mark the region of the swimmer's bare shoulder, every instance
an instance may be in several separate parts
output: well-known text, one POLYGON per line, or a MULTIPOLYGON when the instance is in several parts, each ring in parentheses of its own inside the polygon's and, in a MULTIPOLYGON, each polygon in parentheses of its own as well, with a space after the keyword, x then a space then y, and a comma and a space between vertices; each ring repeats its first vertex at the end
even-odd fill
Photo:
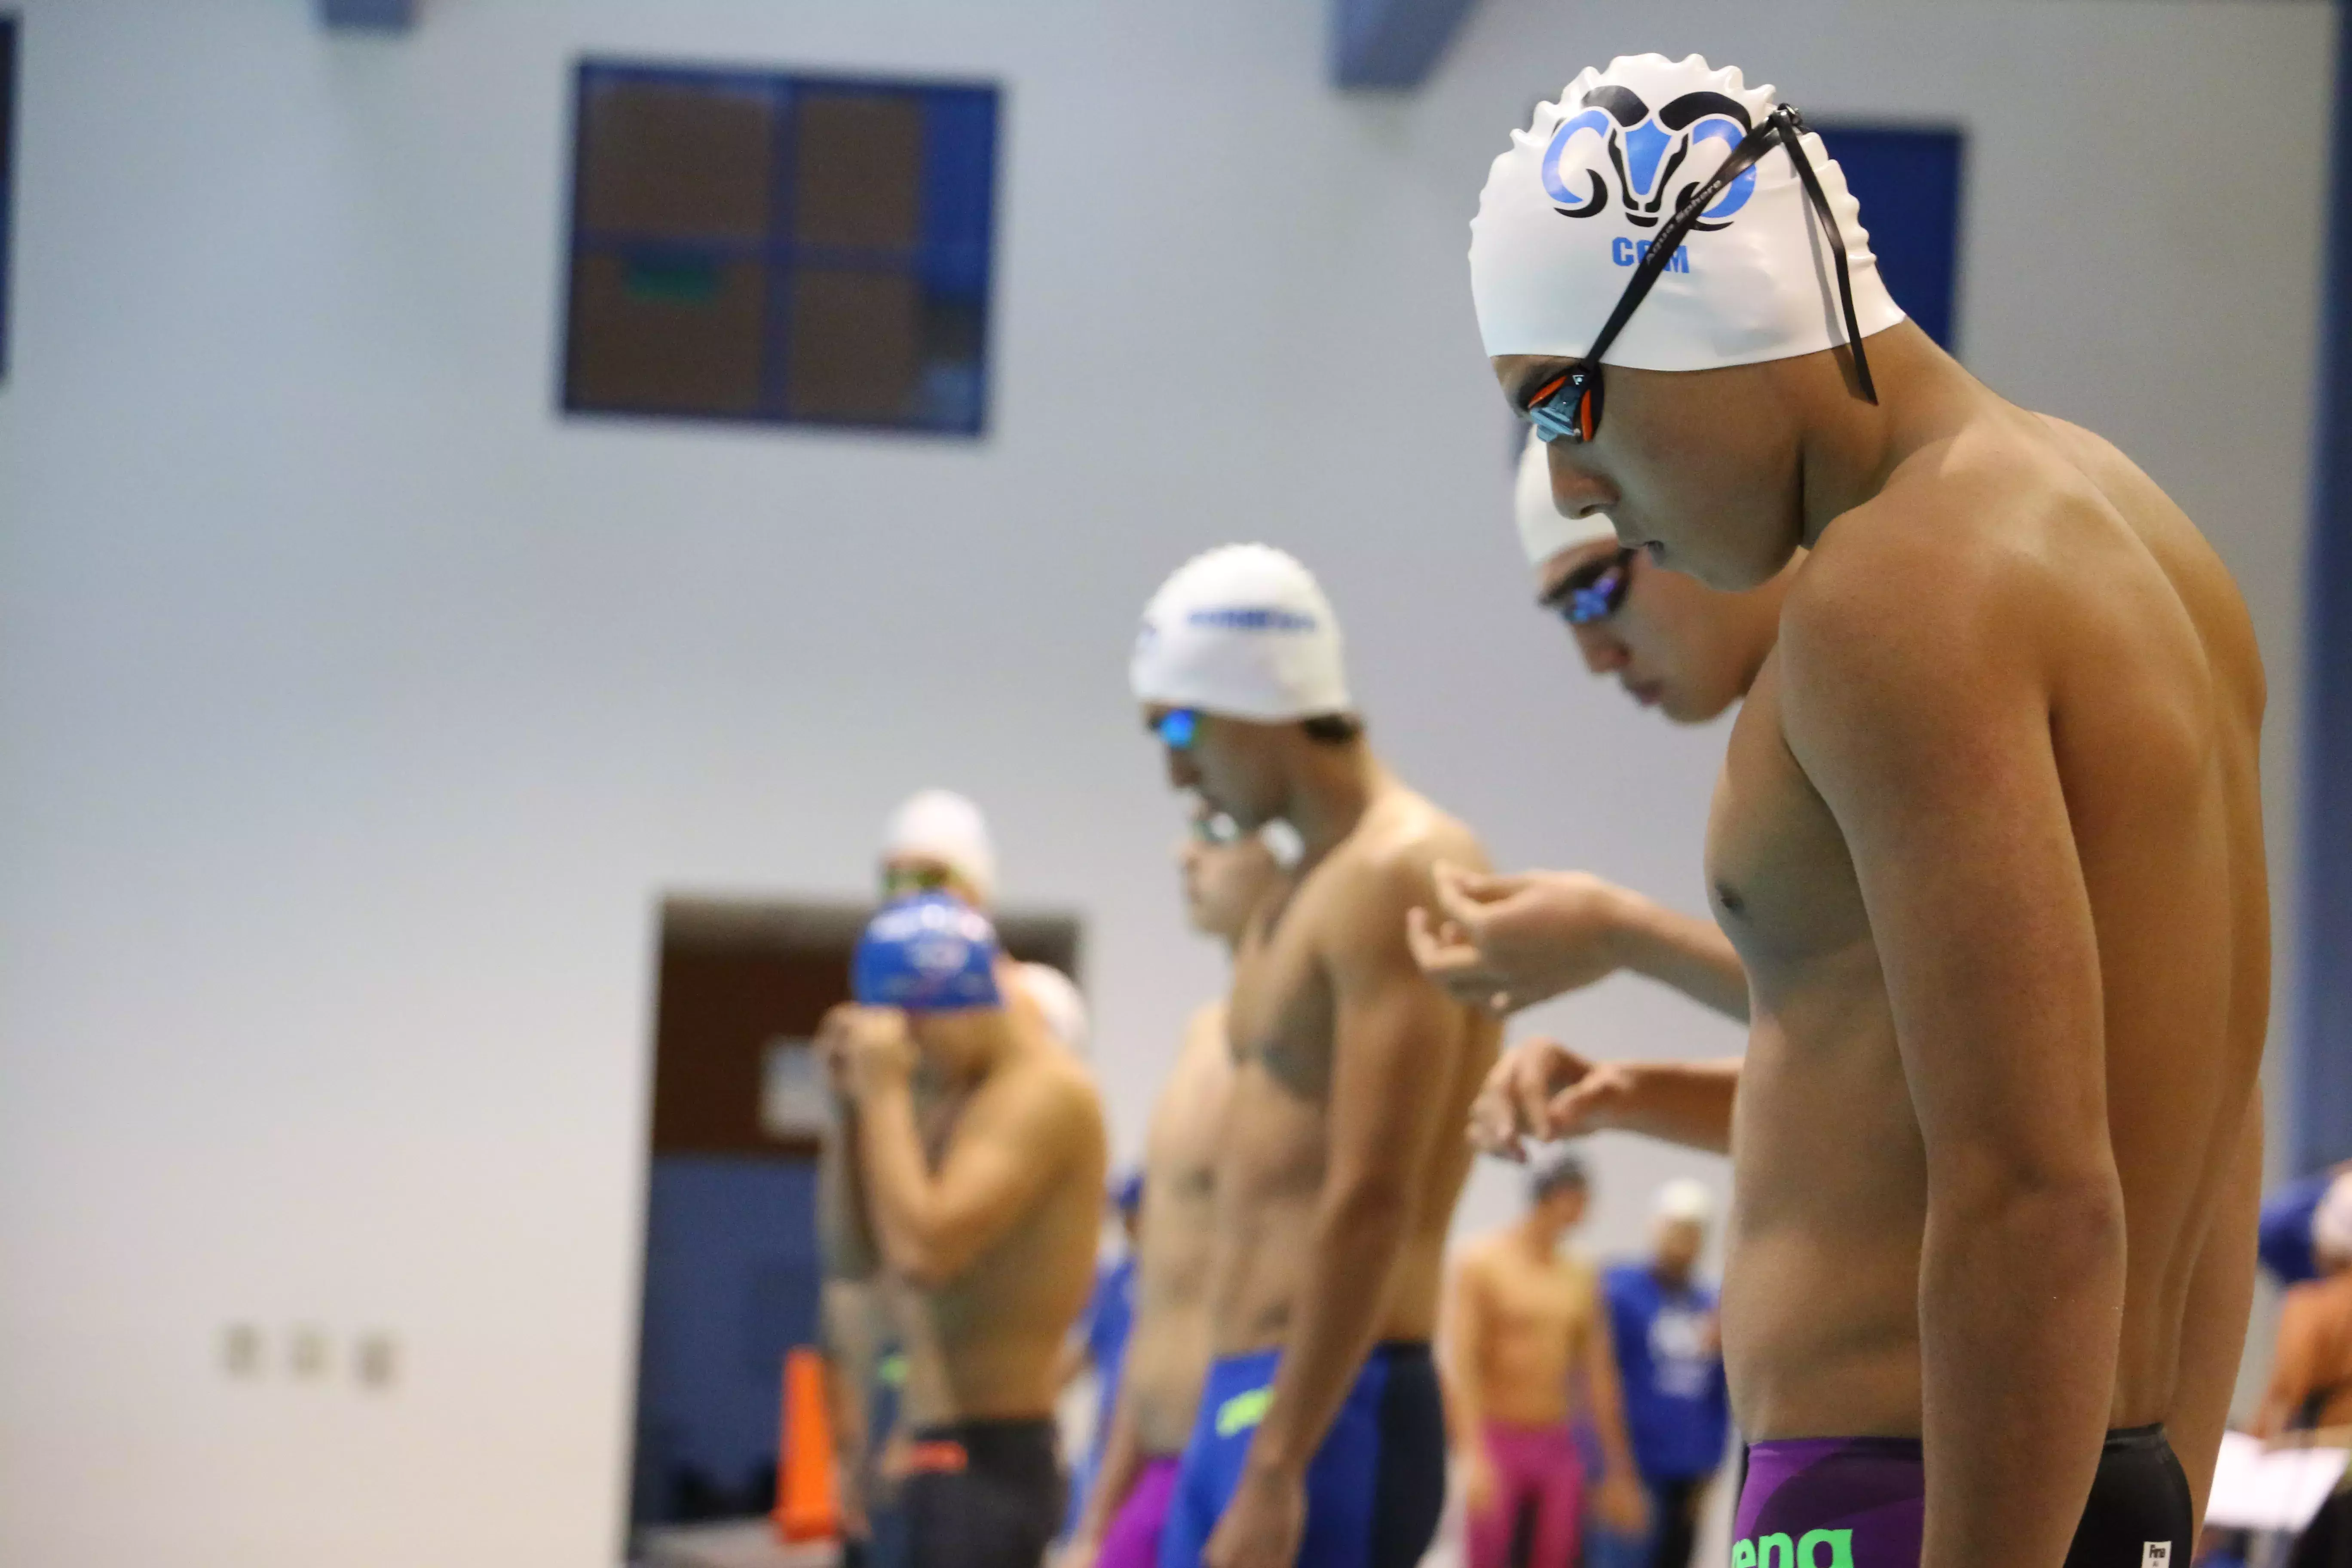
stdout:
POLYGON ((1469 827, 1412 791, 1398 788, 1377 804, 1327 867, 1329 891, 1324 906, 1338 911, 1328 932, 1352 952, 1393 950, 1412 963, 1403 923, 1405 910, 1432 904, 1434 899, 1434 868, 1440 862, 1481 872, 1492 868, 1482 846, 1469 827))

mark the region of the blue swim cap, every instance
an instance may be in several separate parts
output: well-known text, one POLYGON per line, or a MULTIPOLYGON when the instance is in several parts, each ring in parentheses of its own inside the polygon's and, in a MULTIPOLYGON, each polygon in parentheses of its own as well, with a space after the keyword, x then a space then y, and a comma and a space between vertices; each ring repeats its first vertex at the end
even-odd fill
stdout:
POLYGON ((950 895, 930 892, 893 903, 873 917, 853 956, 854 998, 861 1005, 925 1011, 1001 1007, 1002 1002, 993 970, 999 950, 994 931, 986 919, 950 895))

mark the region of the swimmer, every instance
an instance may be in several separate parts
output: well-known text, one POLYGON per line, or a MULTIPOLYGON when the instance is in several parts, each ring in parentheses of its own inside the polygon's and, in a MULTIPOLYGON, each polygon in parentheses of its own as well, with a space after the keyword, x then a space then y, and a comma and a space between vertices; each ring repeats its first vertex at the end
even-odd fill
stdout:
MULTIPOLYGON (((900 1521, 893 1506, 905 1451, 904 1433, 876 1413, 896 1405, 895 1376, 901 1367, 886 1327, 895 1318, 871 1236, 846 1203, 843 1140, 829 1139, 819 1163, 820 1325, 846 1553, 852 1568, 899 1568, 900 1521)), ((886 902, 926 893, 947 893, 985 914, 992 908, 997 888, 998 862, 985 816, 969 797, 933 787, 910 796, 893 811, 886 826, 878 867, 879 895, 886 902)), ((1069 977, 1042 963, 1021 963, 1001 952, 996 960, 999 984, 1022 1011, 1083 1059, 1087 1046, 1088 1018, 1084 998, 1069 977)), ((927 1077, 919 1072, 915 1090, 919 1108, 931 1099, 927 1077)), ((836 1065, 833 1087, 837 1102, 846 1094, 847 1082, 836 1065)))
MULTIPOLYGON (((1507 398, 1548 437, 1554 496, 1568 516, 1608 511, 1621 540, 1720 589, 1760 585, 1807 550, 1781 607, 1779 637, 1733 729, 1708 837, 1711 902, 1750 976, 1750 1046, 1720 1121, 1736 1170, 1721 1325, 1735 1410, 1753 1446, 1731 1561, 2087 1568, 2186 1560, 2235 1377, 2252 1285, 2268 955, 2257 759, 2264 683, 2250 621, 2229 574, 2189 521, 2126 458, 2088 432, 2003 403, 1905 320, 1879 279, 1843 176, 1793 111, 1733 72, 1644 55, 1580 77, 1494 165, 1472 233, 1472 282, 1483 338, 1507 398)), ((1539 1096, 1484 1099, 1477 1131, 1497 1151, 1554 1130, 1539 1096)))
POLYGON ((1468 1568, 1576 1568, 1585 1489, 1584 1465, 1571 1425, 1570 1380, 1580 1377, 1604 1460, 1595 1511, 1611 1527, 1631 1534, 1645 1529, 1647 1510, 1632 1458, 1608 1312, 1591 1264, 1562 1252, 1562 1245, 1586 1214, 1590 1184, 1582 1163, 1572 1154, 1556 1153, 1537 1166, 1529 1183, 1529 1205, 1519 1221, 1465 1245, 1448 1275, 1444 1338, 1456 1462, 1468 1521, 1468 1568))
MULTIPOLYGON (((997 861, 986 819, 975 803, 953 792, 937 788, 919 791, 896 809, 887 827, 879 874, 885 900, 929 892, 947 892, 985 915, 995 909, 997 861)), ((1083 1058, 1088 1044, 1089 1018, 1081 993, 1068 976, 1046 963, 1000 958, 1001 979, 1056 1038, 1083 1058)))
MULTIPOLYGON (((1186 1026, 1176 1062, 1153 1110, 1147 1137, 1143 1211, 1138 1246, 1137 1308, 1097 1479, 1060 1568, 1154 1568, 1182 1452, 1193 1426, 1201 1388, 1211 1357, 1207 1267, 1212 1248, 1214 1168, 1234 1074, 1224 1024, 1224 1004, 1219 1000, 1198 1008, 1186 1026)), ((1228 816, 1202 806, 1179 853, 1184 904, 1192 928, 1234 949, 1253 911, 1282 887, 1284 872, 1265 836, 1243 834, 1228 816)))
POLYGON ((995 934, 983 917, 946 893, 926 893, 889 905, 868 924, 854 960, 854 1002, 833 1010, 821 1026, 819 1046, 849 1080, 849 1196, 879 1248, 908 1368, 902 1403, 911 1435, 903 1494, 911 1568, 1035 1568, 1060 1523, 1062 1493, 1054 1417, 1059 1351, 1090 1289, 1108 1146, 1098 1097, 1083 1067, 1002 994, 995 934), (919 1062, 938 1080, 938 1097, 919 1110, 910 1084, 919 1062))
POLYGON ((1441 858, 1477 868, 1483 854, 1471 832, 1393 777, 1372 754, 1345 683, 1338 627, 1324 595, 1297 560, 1263 545, 1234 545, 1198 557, 1172 574, 1148 606, 1131 665, 1131 684, 1175 787, 1195 793, 1247 833, 1286 821, 1303 847, 1289 893, 1259 910, 1240 942, 1225 1021, 1237 1070, 1217 1154, 1208 1289, 1213 1361, 1162 1539, 1160 1568, 1411 1568, 1429 1543, 1444 1500, 1444 1421, 1430 1348, 1446 1230, 1470 1154, 1454 1131, 1494 1055, 1496 1026, 1422 977, 1405 943, 1405 911, 1430 900, 1430 867, 1441 858))
MULTIPOLYGON (((1423 971, 1464 1001, 1507 1015, 1626 970, 1643 974, 1727 1016, 1746 1021, 1747 979, 1738 955, 1714 921, 1687 916, 1591 874, 1574 870, 1484 875, 1440 865, 1434 912, 1412 910, 1408 935, 1423 971)), ((1518 537, 1535 579, 1538 605, 1565 622, 1589 670, 1616 677, 1631 697, 1681 724, 1711 722, 1745 694, 1772 647, 1780 605, 1796 564, 1745 594, 1723 593, 1652 564, 1620 545, 1605 515, 1567 518, 1554 506, 1545 445, 1531 433, 1519 465, 1513 500, 1518 537)))

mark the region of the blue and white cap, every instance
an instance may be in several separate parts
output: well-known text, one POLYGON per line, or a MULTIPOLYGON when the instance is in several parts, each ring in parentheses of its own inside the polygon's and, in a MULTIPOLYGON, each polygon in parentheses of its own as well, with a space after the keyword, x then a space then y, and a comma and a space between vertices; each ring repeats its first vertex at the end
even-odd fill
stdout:
POLYGON ((1000 950, 993 928, 984 917, 950 896, 929 892, 893 903, 872 918, 859 942, 853 959, 853 993, 859 1005, 921 1011, 997 1008, 1003 1005, 993 969, 1000 950))
POLYGON ((1130 665, 1131 688, 1138 700, 1262 722, 1275 722, 1353 711, 1343 669, 1340 633, 1330 605, 1314 577, 1297 560, 1278 549, 1255 543, 1226 545, 1194 557, 1168 578, 1145 610, 1130 665))
MULTIPOLYGON (((1660 225, 1780 102, 1773 86, 1748 87, 1738 68, 1716 69, 1696 54, 1676 62, 1651 54, 1621 58, 1576 77, 1493 163, 1473 225, 1469 256, 1474 300, 1486 353, 1577 359, 1586 354, 1660 225)), ((1776 144, 1726 188, 1696 226, 1605 356, 1610 363, 1677 373, 1759 363, 1824 351, 1846 339, 1831 251, 1788 152, 1776 144)), ((1905 319, 1880 277, 1855 199, 1817 134, 1802 140, 1845 243, 1860 335, 1868 338, 1905 319)))

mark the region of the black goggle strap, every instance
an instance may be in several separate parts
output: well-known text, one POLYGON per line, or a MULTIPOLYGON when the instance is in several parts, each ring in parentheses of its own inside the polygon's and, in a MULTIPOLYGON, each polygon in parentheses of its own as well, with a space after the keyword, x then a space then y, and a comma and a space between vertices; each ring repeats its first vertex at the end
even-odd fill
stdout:
POLYGON ((1831 243, 1845 327, 1862 395, 1874 405, 1877 401, 1853 301, 1847 254, 1840 226, 1801 142, 1805 126, 1795 106, 1783 104, 1745 135, 1708 180, 1689 193, 1664 225, 1590 349, 1571 374, 1580 385, 1588 368, 1596 367, 1633 311, 1671 263, 1675 251, 1709 206, 1778 142, 1787 149, 1811 202, 1822 218, 1831 243))
POLYGON ((1674 215, 1664 223, 1589 350, 1579 363, 1578 370, 1598 365, 1633 312, 1669 266, 1683 239, 1721 192, 1761 157, 1780 132, 1777 114, 1747 132, 1713 175, 1679 204, 1674 215))
POLYGON ((1774 122, 1787 116, 1788 128, 1781 138, 1814 209, 1821 217, 1832 248, 1848 345, 1853 357, 1859 390, 1864 400, 1874 405, 1878 402, 1866 358, 1853 298, 1847 250, 1839 223, 1808 156, 1801 148, 1803 120, 1791 106, 1783 106, 1774 111, 1774 122))

